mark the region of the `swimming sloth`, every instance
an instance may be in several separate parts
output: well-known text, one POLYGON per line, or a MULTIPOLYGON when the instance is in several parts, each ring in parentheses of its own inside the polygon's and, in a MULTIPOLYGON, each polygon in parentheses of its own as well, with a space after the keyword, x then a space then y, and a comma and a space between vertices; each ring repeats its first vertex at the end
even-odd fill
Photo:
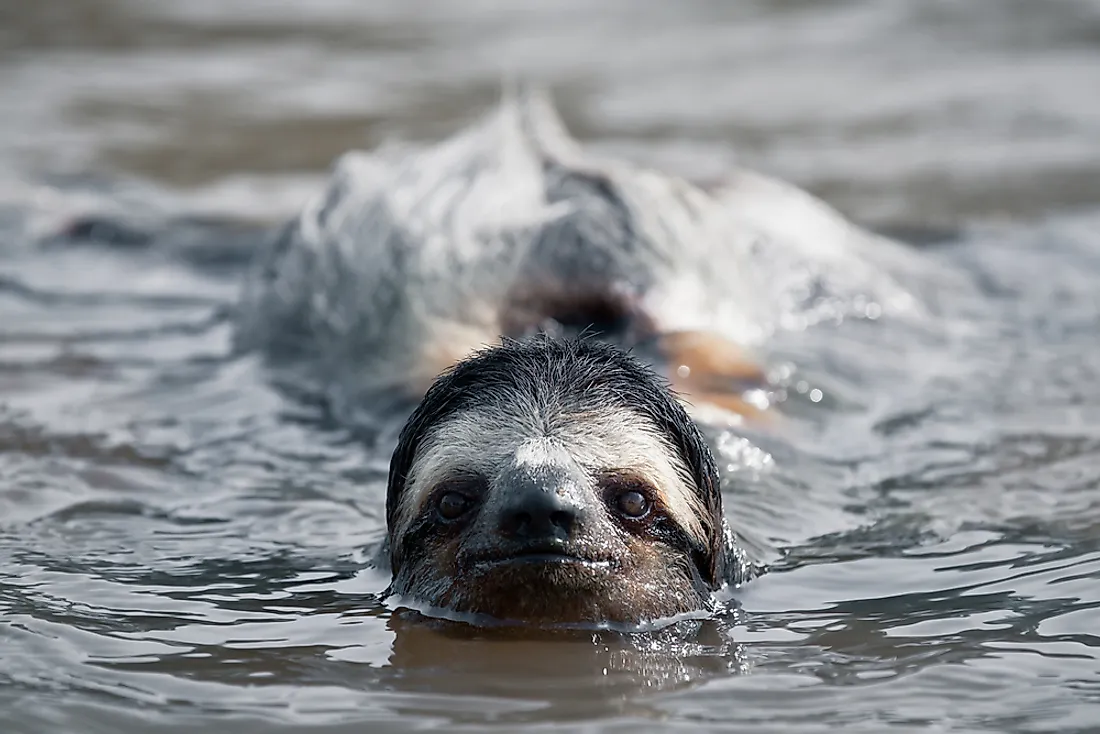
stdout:
POLYGON ((390 466, 387 517, 393 593, 433 607, 534 623, 635 622, 706 609, 714 589, 744 580, 747 567, 725 525, 714 460, 685 408, 751 416, 766 407, 764 373, 742 347, 762 341, 784 313, 811 322, 820 302, 833 309, 852 284, 871 287, 863 303, 891 305, 848 253, 872 240, 822 204, 790 187, 745 173, 729 191, 709 193, 681 179, 586 156, 568 135, 544 97, 523 93, 460 135, 427 149, 396 146, 342 157, 325 191, 280 232, 251 274, 240 308, 239 346, 263 351, 296 387, 321 393, 334 411, 405 416, 420 401, 401 435, 390 466))
POLYGON ((482 351, 446 372, 429 390, 404 427, 390 465, 386 510, 394 595, 434 608, 539 624, 610 622, 639 623, 712 608, 712 593, 727 582, 741 582, 748 566, 733 544, 724 518, 716 464, 699 430, 657 375, 616 347, 598 341, 532 337, 482 351))

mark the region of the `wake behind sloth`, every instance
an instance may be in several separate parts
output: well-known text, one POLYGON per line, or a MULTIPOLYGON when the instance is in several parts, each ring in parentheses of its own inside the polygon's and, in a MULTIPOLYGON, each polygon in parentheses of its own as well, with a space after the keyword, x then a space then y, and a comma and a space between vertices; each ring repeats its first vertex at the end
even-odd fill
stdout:
POLYGON ((539 625, 637 623, 710 610, 715 590, 747 580, 751 568, 727 527, 715 459, 685 407, 700 421, 734 414, 754 419, 768 409, 766 375, 751 354, 777 329, 868 308, 901 313, 916 310, 916 303, 887 273, 914 264, 910 253, 858 229, 812 197, 778 182, 742 171, 723 189, 708 192, 681 179, 585 155, 569 137, 544 96, 523 93, 465 132, 426 150, 400 146, 344 156, 324 192, 284 229, 253 270, 242 299, 238 339, 326 394, 332 407, 406 412, 420 400, 398 439, 390 467, 386 510, 392 593, 422 608, 539 625))

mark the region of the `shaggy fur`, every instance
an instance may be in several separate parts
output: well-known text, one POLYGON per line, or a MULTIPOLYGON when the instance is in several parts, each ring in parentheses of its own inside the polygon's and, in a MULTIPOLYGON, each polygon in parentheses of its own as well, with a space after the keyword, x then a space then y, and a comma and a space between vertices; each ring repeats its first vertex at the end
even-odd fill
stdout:
POLYGON ((789 185, 746 171, 732 171, 723 189, 707 191, 679 178, 588 155, 569 136, 545 96, 530 92, 508 97, 498 110, 450 139, 428 147, 392 145, 370 152, 350 152, 340 159, 325 190, 279 233, 250 274, 239 309, 238 347, 263 351, 275 366, 291 366, 295 388, 317 389, 338 410, 397 402, 404 413, 443 370, 502 336, 519 337, 540 331, 569 336, 587 328, 624 347, 658 346, 652 360, 674 378, 683 360, 702 356, 703 364, 715 366, 714 352, 734 384, 713 380, 689 362, 691 377, 675 385, 696 404, 712 402, 740 412, 743 406, 726 398, 763 379, 752 357, 738 350, 763 343, 776 328, 797 327, 873 307, 883 314, 911 311, 916 302, 886 273, 928 269, 892 243, 859 230, 821 202, 789 185), (659 341, 676 332, 705 333, 712 344, 680 354, 678 341, 659 341))
POLYGON ((393 593, 438 607, 533 622, 637 622, 708 608, 711 591, 743 574, 724 523, 717 468, 702 434, 657 376, 618 348, 592 340, 569 340, 540 337, 502 343, 461 363, 437 380, 406 424, 391 461, 387 499, 393 593), (540 472, 561 472, 552 482, 585 511, 565 550, 587 563, 570 565, 526 564, 484 567, 478 560, 519 552, 495 525, 516 472, 540 472), (643 481, 654 490, 655 509, 641 525, 617 520, 601 487, 624 476, 643 481), (440 521, 436 513, 437 490, 456 478, 463 482, 478 481, 477 508, 459 525, 440 521))

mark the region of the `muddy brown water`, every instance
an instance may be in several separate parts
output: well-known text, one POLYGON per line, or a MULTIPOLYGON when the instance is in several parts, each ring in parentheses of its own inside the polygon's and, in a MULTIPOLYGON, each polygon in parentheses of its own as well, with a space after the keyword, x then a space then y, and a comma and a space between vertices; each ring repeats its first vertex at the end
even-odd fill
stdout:
MULTIPOLYGON (((922 731, 1087 732, 1100 730, 1100 79, 1100 5, 1089 0, 606 2, 190 0, 184 3, 107 0, 0 0, 0 730, 6 732, 291 731, 922 731), (437 627, 378 602, 386 580, 368 564, 383 529, 384 455, 273 388, 258 360, 230 356, 228 313, 240 268, 211 241, 202 268, 153 251, 115 246, 45 247, 39 238, 81 211, 202 215, 268 222, 290 215, 318 187, 333 156, 396 136, 429 140, 449 133, 491 104, 509 77, 550 84, 571 128, 593 148, 710 181, 736 163, 804 185, 861 222, 900 233, 973 287, 938 297, 921 329, 883 319, 818 326, 777 339, 771 354, 787 393, 783 433, 716 432, 731 519, 773 571, 743 588, 718 620, 650 634, 589 633, 539 640, 437 627)), ((176 233, 202 244, 203 229, 176 233)))

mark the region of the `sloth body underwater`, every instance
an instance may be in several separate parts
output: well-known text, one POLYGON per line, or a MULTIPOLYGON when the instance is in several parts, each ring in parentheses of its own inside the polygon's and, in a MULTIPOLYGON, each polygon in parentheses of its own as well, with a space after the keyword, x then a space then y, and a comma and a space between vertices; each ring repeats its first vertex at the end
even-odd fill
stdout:
POLYGON ((708 191, 678 178, 589 156, 570 138, 544 96, 523 93, 453 138, 431 147, 390 146, 341 158, 325 190, 276 236, 252 270, 240 306, 238 341, 325 395, 331 408, 408 416, 391 459, 386 504, 390 594, 434 613, 537 625, 636 624, 711 611, 716 591, 747 581, 753 568, 737 545, 724 517, 718 469, 696 421, 759 420, 767 408, 767 379, 751 353, 792 312, 811 322, 822 300, 834 304, 852 295, 901 311, 913 304, 888 275, 865 257, 872 250, 905 260, 897 245, 862 231, 807 194, 771 179, 742 171, 725 188, 708 191))

